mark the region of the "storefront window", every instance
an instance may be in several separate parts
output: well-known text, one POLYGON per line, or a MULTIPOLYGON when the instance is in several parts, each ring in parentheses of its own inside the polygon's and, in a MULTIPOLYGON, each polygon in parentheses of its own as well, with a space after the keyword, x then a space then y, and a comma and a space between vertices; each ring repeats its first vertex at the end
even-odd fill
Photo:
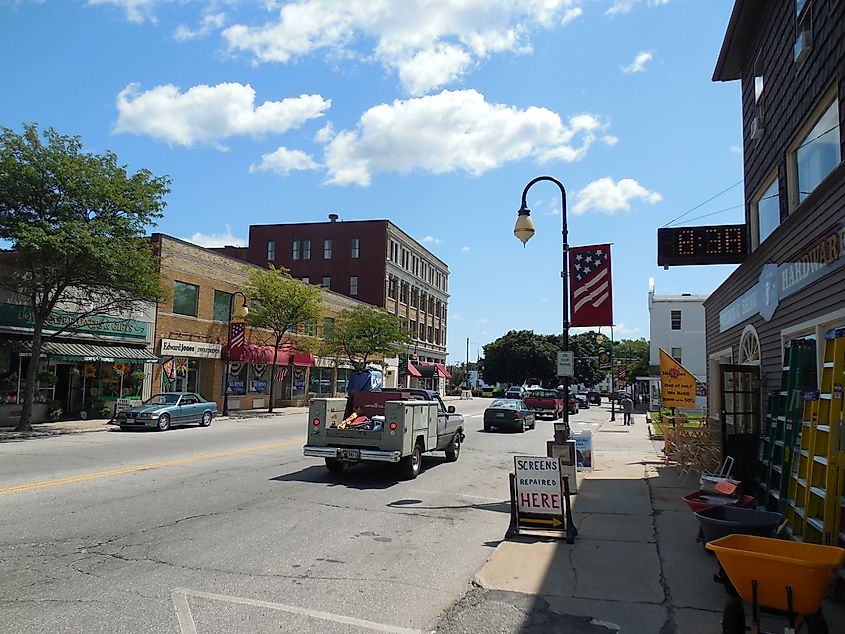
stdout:
POLYGON ((331 396, 332 376, 333 369, 329 367, 311 367, 309 385, 309 398, 318 397, 324 397, 331 396))
POLYGON ((292 400, 305 400, 305 380, 306 368, 297 366, 294 366, 292 373, 292 389, 291 396, 292 400))
POLYGON ((198 359, 177 358, 169 359, 162 364, 161 383, 161 391, 174 391, 195 392, 199 393, 200 377, 200 364, 198 359))
POLYGON ((337 371, 336 394, 338 395, 347 394, 348 378, 349 370, 345 368, 338 368, 337 371))
POLYGON ((271 371, 271 366, 267 365, 261 365, 251 364, 248 370, 249 382, 248 380, 249 393, 254 394, 269 394, 269 379, 271 371))
POLYGON ((229 371, 227 379, 227 391, 230 396, 237 395, 245 395, 247 382, 247 364, 235 363, 229 363, 229 371))

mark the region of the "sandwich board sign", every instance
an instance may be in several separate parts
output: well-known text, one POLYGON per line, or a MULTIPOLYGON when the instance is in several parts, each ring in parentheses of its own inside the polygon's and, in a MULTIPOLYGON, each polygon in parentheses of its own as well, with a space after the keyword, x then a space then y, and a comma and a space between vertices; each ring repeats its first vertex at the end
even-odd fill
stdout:
POLYGON ((564 505, 564 496, 559 458, 515 456, 514 491, 517 529, 527 529, 564 532, 566 528, 564 505))

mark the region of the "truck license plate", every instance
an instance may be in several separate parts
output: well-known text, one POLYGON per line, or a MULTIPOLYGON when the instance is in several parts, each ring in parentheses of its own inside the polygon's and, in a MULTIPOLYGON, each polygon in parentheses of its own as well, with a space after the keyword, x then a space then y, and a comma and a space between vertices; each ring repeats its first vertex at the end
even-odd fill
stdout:
POLYGON ((360 459, 360 449, 341 449, 341 457, 343 458, 356 460, 360 459))
POLYGON ((505 416, 506 415, 502 412, 497 412, 496 415, 497 418, 501 418, 505 416))

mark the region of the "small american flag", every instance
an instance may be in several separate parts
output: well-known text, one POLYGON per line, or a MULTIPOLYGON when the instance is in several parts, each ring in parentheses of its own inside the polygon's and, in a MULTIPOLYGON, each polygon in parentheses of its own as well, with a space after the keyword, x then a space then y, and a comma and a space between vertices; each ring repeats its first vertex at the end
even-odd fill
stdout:
POLYGON ((287 366, 278 366, 274 376, 274 380, 278 382, 283 381, 287 371, 287 366))
POLYGON ((609 244, 569 248, 569 261, 571 273, 573 279, 570 290, 571 310, 571 326, 595 326, 612 325, 612 304, 610 250, 609 244))
POLYGON ((245 324, 242 322, 237 322, 230 325, 229 342, 229 350, 231 355, 233 350, 239 350, 245 345, 245 324))

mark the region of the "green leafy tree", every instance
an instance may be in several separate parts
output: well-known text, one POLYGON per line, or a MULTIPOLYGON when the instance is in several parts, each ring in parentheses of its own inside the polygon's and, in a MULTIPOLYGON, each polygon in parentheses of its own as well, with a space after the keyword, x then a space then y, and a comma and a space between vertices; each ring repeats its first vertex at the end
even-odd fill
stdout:
POLYGON ((398 317, 373 306, 357 306, 342 311, 336 316, 332 338, 323 343, 322 353, 327 356, 347 360, 356 372, 364 371, 374 358, 378 358, 382 366, 385 358, 395 356, 404 351, 411 340, 410 333, 402 329, 398 317))
POLYGON ((619 359, 626 368, 626 381, 622 382, 619 387, 634 384, 637 376, 649 376, 650 343, 643 338, 634 340, 622 340, 616 343, 614 347, 614 359, 619 359))
POLYGON ((41 345, 77 322, 93 315, 128 313, 139 301, 164 299, 165 294, 159 282, 157 260, 145 236, 148 227, 161 217, 170 182, 168 177, 156 177, 144 169, 130 175, 112 152, 97 155, 84 152, 80 137, 62 136, 51 128, 40 133, 36 125, 27 124, 20 135, 7 127, 0 130, 0 239, 11 244, 11 250, 0 254, 0 286, 32 311, 32 360, 27 369, 21 414, 16 430, 29 431, 41 345), (56 307, 74 312, 76 316, 59 330, 45 336, 43 327, 56 307))
POLYGON ((485 382, 493 384, 498 383, 520 384, 529 378, 537 378, 545 385, 556 384, 557 346, 546 337, 527 330, 510 331, 484 347, 483 377, 485 382))
MULTIPOLYGON (((245 293, 252 303, 246 321, 252 326, 270 331, 274 347, 278 349, 296 339, 297 348, 310 351, 315 350, 318 344, 316 338, 296 334, 305 331, 307 325, 318 321, 322 313, 322 288, 292 278, 287 269, 275 267, 271 264, 269 269, 252 269, 245 293)), ((274 411, 274 382, 271 378, 268 413, 274 411)), ((277 363, 274 355, 270 376, 275 377, 277 363)))

